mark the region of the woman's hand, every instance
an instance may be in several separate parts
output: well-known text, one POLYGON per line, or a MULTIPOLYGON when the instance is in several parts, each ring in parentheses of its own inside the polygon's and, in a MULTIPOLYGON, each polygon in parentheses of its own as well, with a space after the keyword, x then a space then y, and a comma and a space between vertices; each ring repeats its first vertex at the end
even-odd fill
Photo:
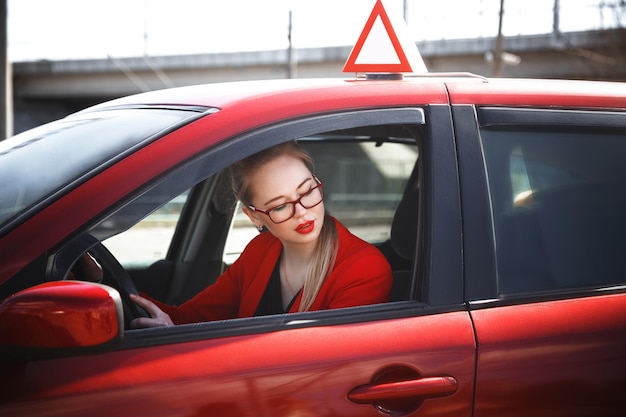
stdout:
POLYGON ((147 318, 143 317, 132 320, 130 324, 132 328, 163 327, 175 325, 174 324, 168 314, 164 312, 151 301, 138 295, 130 294, 130 298, 149 313, 151 317, 147 318))

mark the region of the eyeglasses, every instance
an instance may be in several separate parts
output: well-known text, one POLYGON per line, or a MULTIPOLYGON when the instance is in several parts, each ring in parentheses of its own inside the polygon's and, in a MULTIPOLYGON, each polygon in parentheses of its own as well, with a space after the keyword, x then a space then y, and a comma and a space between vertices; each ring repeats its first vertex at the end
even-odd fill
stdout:
POLYGON ((283 203, 266 211, 262 210, 250 205, 248 208, 254 211, 268 215, 271 221, 276 224, 282 223, 292 218, 295 214, 296 204, 299 204, 308 209, 312 208, 318 205, 323 201, 324 193, 323 184, 316 178, 319 183, 302 195, 296 200, 283 203))

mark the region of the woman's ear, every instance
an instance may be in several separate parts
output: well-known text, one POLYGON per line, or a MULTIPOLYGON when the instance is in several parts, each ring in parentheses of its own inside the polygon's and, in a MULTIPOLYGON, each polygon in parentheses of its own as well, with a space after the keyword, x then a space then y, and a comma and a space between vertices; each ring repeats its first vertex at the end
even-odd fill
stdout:
POLYGON ((259 220, 255 212, 247 207, 246 206, 242 206, 243 211, 254 225, 256 228, 260 230, 264 227, 263 223, 259 220))

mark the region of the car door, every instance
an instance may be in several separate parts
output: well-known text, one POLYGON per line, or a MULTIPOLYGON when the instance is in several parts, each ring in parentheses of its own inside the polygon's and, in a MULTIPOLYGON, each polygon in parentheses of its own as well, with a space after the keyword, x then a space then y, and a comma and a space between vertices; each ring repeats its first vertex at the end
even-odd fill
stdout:
POLYGON ((464 184, 464 226, 467 291, 478 345, 475 416, 555 415, 572 416, 622 415, 626 405, 621 389, 626 381, 626 281, 622 268, 626 225, 623 214, 626 207, 626 173, 622 159, 626 152, 626 114, 620 111, 595 111, 505 108, 479 108, 476 112, 470 105, 455 108, 456 121, 464 120, 464 135, 460 150, 461 177, 471 176, 479 181, 464 184))
MULTIPOLYGON (((155 186, 154 196, 168 189, 169 199, 214 174, 226 165, 257 150, 286 140, 355 128, 398 127, 413 132, 420 159, 413 183, 419 192, 419 204, 409 214, 414 234, 410 284, 405 291, 405 301, 335 310, 238 319, 154 329, 126 330, 121 345, 109 353, 14 362, 2 369, 0 415, 61 415, 65 416, 102 415, 198 416, 203 415, 313 415, 370 416, 374 415, 455 416, 472 415, 476 347, 471 319, 463 301, 459 189, 452 122, 448 105, 392 109, 365 110, 310 117, 249 132, 187 163, 155 186)), ((153 198, 149 190, 140 198, 153 198)))

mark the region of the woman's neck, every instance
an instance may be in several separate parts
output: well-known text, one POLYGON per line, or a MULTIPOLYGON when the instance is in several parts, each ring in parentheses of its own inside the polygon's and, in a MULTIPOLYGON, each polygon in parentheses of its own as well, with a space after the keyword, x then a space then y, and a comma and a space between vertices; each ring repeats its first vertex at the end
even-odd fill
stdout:
POLYGON ((295 295, 303 288, 306 274, 313 256, 313 251, 295 250, 291 247, 284 247, 280 263, 281 289, 284 309, 288 305, 295 295))
POLYGON ((299 245, 285 245, 284 243, 283 248, 282 258, 284 263, 291 268, 297 269, 304 270, 308 267, 313 257, 315 250, 315 244, 299 245))

